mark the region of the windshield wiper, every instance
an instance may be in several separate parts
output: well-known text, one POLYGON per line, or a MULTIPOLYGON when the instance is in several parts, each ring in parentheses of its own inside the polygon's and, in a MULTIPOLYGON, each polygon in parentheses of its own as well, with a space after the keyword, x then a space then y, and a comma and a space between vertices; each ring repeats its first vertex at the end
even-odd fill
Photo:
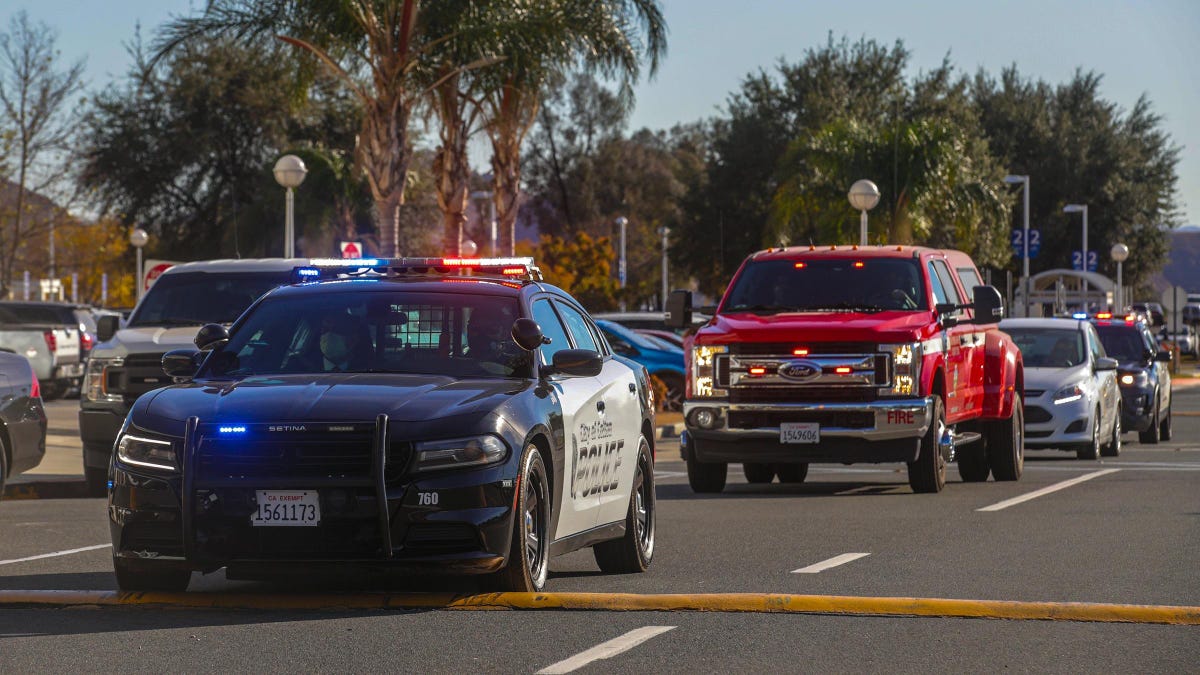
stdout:
POLYGON ((790 312, 799 311, 803 308, 792 306, 778 305, 758 304, 753 305, 741 305, 730 308, 728 311, 732 312, 769 313, 790 312))

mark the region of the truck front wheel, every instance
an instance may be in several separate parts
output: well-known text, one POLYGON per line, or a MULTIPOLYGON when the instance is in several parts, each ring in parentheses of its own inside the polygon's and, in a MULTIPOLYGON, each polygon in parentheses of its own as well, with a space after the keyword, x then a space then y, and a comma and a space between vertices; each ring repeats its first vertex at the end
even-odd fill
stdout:
POLYGON ((755 484, 767 484, 771 483, 775 476, 775 469, 771 464, 761 463, 743 463, 743 472, 748 483, 755 484))
POLYGON ((915 493, 936 493, 942 490, 945 483, 946 463, 940 452, 939 443, 946 431, 945 417, 941 397, 934 395, 933 400, 933 412, 931 422, 925 435, 921 438, 919 452, 916 461, 906 463, 910 486, 915 493))
POLYGON ((695 493, 721 493, 725 487, 727 476, 727 463, 703 463, 693 457, 687 459, 686 466, 689 484, 695 493))

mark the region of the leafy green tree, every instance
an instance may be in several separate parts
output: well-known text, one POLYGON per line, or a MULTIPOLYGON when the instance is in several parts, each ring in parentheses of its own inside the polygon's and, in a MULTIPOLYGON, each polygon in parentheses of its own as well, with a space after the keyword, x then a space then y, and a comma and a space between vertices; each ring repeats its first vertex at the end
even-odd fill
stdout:
POLYGON ((593 238, 585 233, 580 233, 569 240, 544 234, 536 246, 530 246, 524 243, 519 244, 518 254, 532 255, 537 262, 545 280, 570 293, 592 312, 616 309, 618 286, 611 273, 612 243, 607 237, 593 238))
MULTIPOLYGON (((1174 198, 1180 149, 1171 140, 1148 99, 1143 96, 1127 111, 1100 96, 1101 75, 1079 71, 1068 82, 1056 86, 1023 78, 1015 67, 1006 68, 997 80, 981 71, 972 82, 971 95, 992 152, 1008 173, 1030 175, 1030 225, 1041 230, 1041 252, 1031 263, 1031 273, 1070 265, 1070 252, 1081 248, 1080 216, 1061 212, 1066 203, 1089 204, 1089 247, 1098 252, 1100 273, 1115 277, 1115 264, 1107 253, 1114 243, 1127 243, 1132 254, 1124 264, 1125 283, 1148 293, 1152 275, 1164 265, 1169 246, 1169 229, 1179 223, 1174 198)), ((1013 228, 1022 226, 1019 212, 1011 222, 1013 228)))

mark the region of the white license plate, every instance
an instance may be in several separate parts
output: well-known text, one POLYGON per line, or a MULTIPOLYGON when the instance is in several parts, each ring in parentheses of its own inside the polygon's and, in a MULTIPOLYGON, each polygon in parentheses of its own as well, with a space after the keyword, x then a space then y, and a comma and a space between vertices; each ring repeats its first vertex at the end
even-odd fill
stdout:
POLYGON ((84 365, 80 363, 68 364, 59 367, 58 372, 59 377, 81 377, 84 373, 84 365))
POLYGON ((819 423, 782 423, 780 430, 780 442, 786 444, 809 444, 818 443, 820 439, 819 427, 819 423))
POLYGON ((251 517, 251 526, 318 526, 320 521, 320 508, 317 490, 256 490, 257 510, 251 517))

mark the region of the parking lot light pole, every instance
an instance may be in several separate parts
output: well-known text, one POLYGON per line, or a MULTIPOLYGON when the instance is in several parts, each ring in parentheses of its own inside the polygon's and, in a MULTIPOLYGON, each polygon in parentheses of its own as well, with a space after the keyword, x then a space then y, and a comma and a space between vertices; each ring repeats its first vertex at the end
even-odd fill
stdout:
POLYGON ((1029 247, 1030 227, 1029 206, 1030 188, 1028 175, 1007 175, 1004 180, 1008 184, 1021 184, 1023 192, 1023 249, 1022 284, 1025 306, 1022 316, 1029 316, 1030 298, 1030 266, 1029 247))
MULTIPOLYGON (((615 219, 615 224, 619 227, 620 233, 620 237, 619 241, 620 247, 618 266, 618 274, 619 288, 623 291, 626 285, 626 275, 627 271, 626 262, 626 233, 628 221, 626 217, 622 216, 615 219)), ((623 292, 620 304, 620 311, 626 311, 626 305, 623 292)))
POLYGON ((136 249, 136 270, 135 274, 136 294, 136 299, 140 301, 144 292, 142 248, 148 243, 148 235, 146 231, 140 228, 134 228, 130 234, 130 244, 136 249))
POLYGON ((860 211, 860 246, 866 246, 868 242, 868 217, 867 212, 872 209, 878 204, 880 197, 880 192, 877 186, 872 181, 863 179, 855 182, 851 187, 847 196, 852 207, 860 211))
POLYGON ((670 229, 664 226, 660 230, 662 237, 662 284, 660 302, 660 308, 665 312, 665 304, 668 291, 668 255, 669 237, 670 229))
POLYGON ((284 248, 283 258, 295 258, 294 241, 294 190, 304 181, 307 171, 306 167, 302 159, 294 155, 285 155, 278 160, 274 166, 273 171, 274 176, 279 185, 286 188, 286 206, 284 248))
POLYGON ((1110 253, 1112 258, 1117 264, 1117 289, 1115 301, 1115 306, 1116 312, 1123 312, 1124 308, 1122 268, 1124 261, 1128 258, 1129 250, 1125 244, 1121 243, 1113 244, 1110 253))
POLYGON ((1081 268, 1084 273, 1082 285, 1083 289, 1083 311, 1088 311, 1087 306, 1087 297, 1089 288, 1086 276, 1088 269, 1088 205, 1084 204, 1068 204, 1063 207, 1063 213, 1071 213, 1082 212, 1082 239, 1081 268))

